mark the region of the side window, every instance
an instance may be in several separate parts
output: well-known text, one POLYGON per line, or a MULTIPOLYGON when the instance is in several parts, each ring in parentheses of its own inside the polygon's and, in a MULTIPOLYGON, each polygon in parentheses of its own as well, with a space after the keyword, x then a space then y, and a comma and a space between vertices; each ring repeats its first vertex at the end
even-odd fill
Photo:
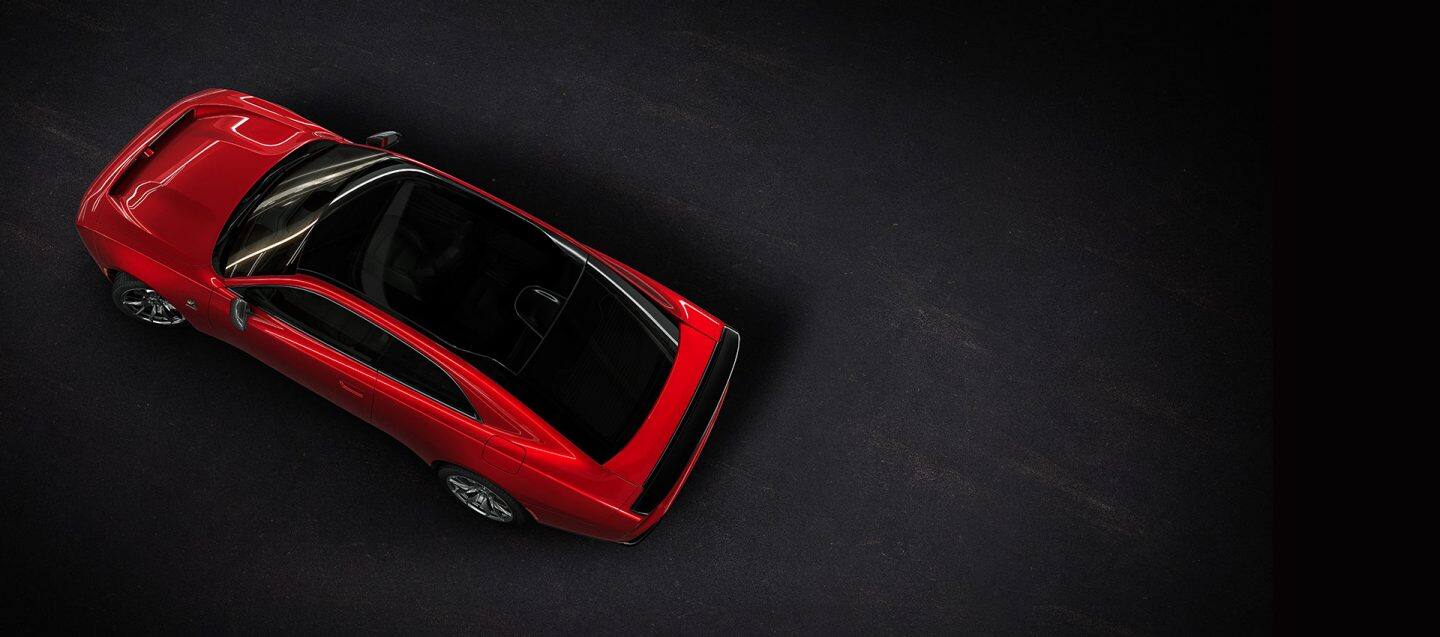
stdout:
POLYGON ((316 338, 361 361, 373 364, 391 338, 387 333, 334 302, 308 291, 286 287, 257 286, 244 289, 242 293, 247 300, 316 338))
POLYGON ((476 412, 459 388, 447 373, 427 358, 400 340, 392 339, 385 345, 375 366, 380 371, 468 415, 475 416, 476 412))
POLYGON ((308 291, 287 287, 255 286, 241 290, 248 301, 320 340, 353 357, 374 367, 379 371, 465 414, 476 417, 476 412, 457 385, 441 368, 411 347, 338 304, 308 291))

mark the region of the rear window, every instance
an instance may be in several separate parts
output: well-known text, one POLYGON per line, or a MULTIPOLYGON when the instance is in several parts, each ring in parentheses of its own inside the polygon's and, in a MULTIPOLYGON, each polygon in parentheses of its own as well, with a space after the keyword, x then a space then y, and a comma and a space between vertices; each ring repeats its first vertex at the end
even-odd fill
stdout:
POLYGON ((650 327, 650 319, 592 263, 586 270, 555 323, 531 359, 518 374, 501 376, 500 381, 568 439, 598 462, 605 463, 629 442, 655 403, 672 369, 676 345, 665 332, 650 327))

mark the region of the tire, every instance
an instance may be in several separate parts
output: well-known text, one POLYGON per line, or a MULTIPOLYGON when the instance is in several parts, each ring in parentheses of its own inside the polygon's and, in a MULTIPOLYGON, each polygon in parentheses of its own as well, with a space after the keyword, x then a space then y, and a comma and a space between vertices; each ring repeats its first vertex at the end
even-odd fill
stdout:
POLYGON ((511 496, 492 482, 475 473, 453 465, 443 465, 437 473, 443 488, 475 514, 490 522, 510 526, 522 526, 530 519, 525 509, 511 496))
POLYGON ((170 328, 182 326, 186 323, 186 319, 175 307, 144 283, 123 272, 117 274, 112 284, 111 300, 119 310, 127 316, 153 326, 170 328))

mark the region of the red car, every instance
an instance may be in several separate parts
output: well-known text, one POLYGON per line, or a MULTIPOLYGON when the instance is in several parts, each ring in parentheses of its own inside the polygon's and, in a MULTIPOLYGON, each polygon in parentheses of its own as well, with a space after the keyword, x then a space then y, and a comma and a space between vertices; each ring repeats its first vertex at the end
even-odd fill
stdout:
POLYGON ((354 144, 282 107, 232 90, 198 92, 170 107, 133 139, 88 188, 76 224, 85 246, 111 284, 116 307, 138 320, 163 327, 189 324, 250 354, 401 441, 436 471, 443 485, 471 510, 494 522, 517 525, 529 520, 609 541, 635 543, 664 515, 691 470, 719 412, 737 356, 740 338, 732 328, 678 294, 496 197, 441 171, 389 150, 400 137, 391 131, 354 144))

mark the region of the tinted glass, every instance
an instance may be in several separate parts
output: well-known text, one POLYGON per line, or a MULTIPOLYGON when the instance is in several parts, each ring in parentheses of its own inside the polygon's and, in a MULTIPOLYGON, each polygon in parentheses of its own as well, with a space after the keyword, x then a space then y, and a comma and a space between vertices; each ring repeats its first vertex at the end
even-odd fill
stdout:
MULTIPOLYGON (((253 213, 242 213, 228 251, 227 275, 304 273, 332 281, 411 324, 494 379, 599 463, 606 462, 629 441, 652 407, 671 369, 679 338, 678 323, 621 277, 542 227, 488 199, 405 162, 366 148, 336 147, 294 160, 294 168, 278 169, 275 186, 257 185, 260 202, 253 213)), ((396 351, 386 373, 467 413, 472 413, 453 383, 427 360, 396 351)))
POLYGON ((295 288, 258 286, 245 289, 242 293, 247 300, 307 333, 358 360, 368 363, 375 361, 391 337, 371 323, 329 300, 309 292, 295 288))
POLYGON ((326 278, 404 318, 462 355, 487 358, 508 370, 518 371, 538 346, 582 270, 584 259, 560 246, 542 229, 478 196, 432 180, 414 178, 412 173, 400 173, 389 182, 367 183, 365 192, 344 193, 308 236, 298 261, 298 271, 326 278))
POLYGON ((400 184, 396 179, 376 184, 335 203, 335 208, 327 217, 327 221, 318 225, 305 239, 299 263, 299 270, 353 286, 348 283, 362 280, 363 273, 360 269, 365 263, 365 253, 372 244, 370 240, 378 223, 395 197, 400 184))
POLYGON ((345 145, 303 146, 296 154, 305 153, 295 162, 284 162, 276 169, 280 172, 263 179, 259 187, 264 193, 254 205, 242 210, 225 235, 224 246, 219 253, 218 264, 224 277, 286 273, 292 269, 297 251, 307 233, 323 215, 326 205, 341 186, 357 175, 391 158, 377 150, 345 145))
POLYGON ((648 317, 608 281, 598 269, 588 268, 544 341, 518 375, 495 370, 492 375, 595 461, 608 462, 630 439, 651 410, 673 366, 674 343, 665 342, 666 333, 647 328, 648 317))
POLYGON ((449 375, 427 358, 366 320, 328 299, 304 290, 285 287, 256 286, 243 290, 247 300, 316 338, 433 398, 473 417, 475 411, 449 375))
POLYGON ((375 365, 380 371, 439 401, 474 417, 475 411, 459 388, 447 373, 430 360, 401 341, 392 339, 385 347, 375 365))

